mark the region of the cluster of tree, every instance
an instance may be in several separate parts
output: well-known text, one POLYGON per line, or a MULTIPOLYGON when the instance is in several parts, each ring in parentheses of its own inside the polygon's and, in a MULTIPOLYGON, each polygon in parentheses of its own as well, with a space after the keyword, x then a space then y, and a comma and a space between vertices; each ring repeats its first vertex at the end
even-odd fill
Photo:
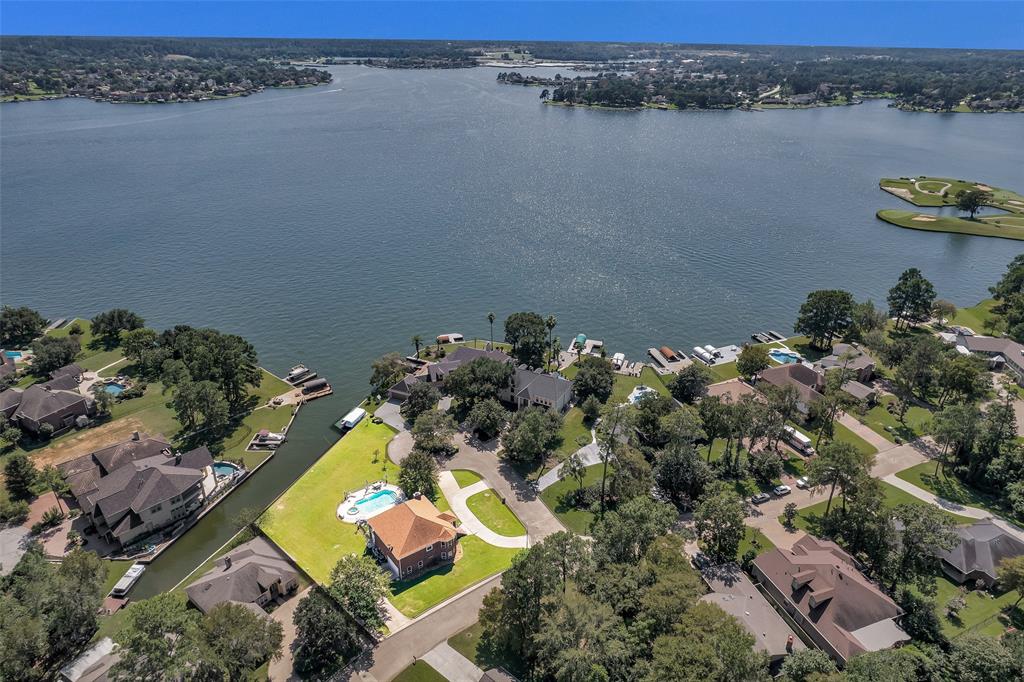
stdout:
POLYGON ((0 643, 0 679, 33 681, 56 678, 58 670, 87 645, 98 627, 97 613, 102 602, 107 569, 94 553, 81 550, 71 551, 58 566, 47 560, 40 545, 32 544, 10 574, 0 577, 0 643))
POLYGON ((753 648, 753 638, 731 617, 716 606, 698 601, 704 590, 700 576, 682 557, 682 538, 666 533, 676 516, 673 509, 646 496, 635 499, 609 514, 594 528, 592 542, 567 532, 556 533, 517 556, 503 576, 502 586, 486 596, 479 618, 485 629, 485 644, 517 661, 527 678, 546 680, 767 680, 767 659, 753 648))
POLYGON ((535 312, 518 312, 510 315, 504 322, 505 342, 511 345, 510 353, 517 362, 532 368, 546 367, 546 363, 557 357, 559 342, 552 335, 557 322, 554 316, 543 317, 535 312))
POLYGON ((1010 263, 1006 272, 997 284, 993 286, 990 290, 996 303, 992 310, 995 316, 988 322, 986 331, 994 331, 1003 330, 1012 338, 1018 342, 1024 343, 1024 253, 1014 258, 1010 263))
POLYGON ((0 348, 8 349, 24 347, 34 339, 41 334, 46 324, 46 320, 36 311, 27 307, 13 307, 5 304, 0 310, 0 348))
POLYGON ((218 605, 205 615, 189 607, 180 594, 166 593, 129 605, 124 624, 115 635, 119 659, 110 672, 111 679, 117 682, 146 679, 201 680, 229 681, 246 679, 256 670, 270 660, 280 656, 284 630, 279 622, 239 604, 229 602, 218 605))

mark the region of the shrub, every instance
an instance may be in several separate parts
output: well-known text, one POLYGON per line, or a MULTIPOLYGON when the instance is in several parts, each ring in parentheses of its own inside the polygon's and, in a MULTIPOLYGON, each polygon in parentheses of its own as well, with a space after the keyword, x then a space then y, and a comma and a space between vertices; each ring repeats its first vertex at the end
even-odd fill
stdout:
POLYGON ((71 336, 80 336, 84 333, 79 323, 75 322, 68 329, 68 334, 71 336))
POLYGON ((44 423, 40 425, 38 432, 41 439, 47 440, 51 438, 54 432, 54 427, 48 423, 44 423))
POLYGON ((43 514, 42 519, 31 527, 31 534, 38 534, 52 527, 59 525, 64 520, 65 515, 61 510, 56 507, 52 507, 43 514))
POLYGON ((20 524, 28 517, 29 511, 29 506, 26 501, 19 500, 15 501, 0 501, 0 523, 20 524))

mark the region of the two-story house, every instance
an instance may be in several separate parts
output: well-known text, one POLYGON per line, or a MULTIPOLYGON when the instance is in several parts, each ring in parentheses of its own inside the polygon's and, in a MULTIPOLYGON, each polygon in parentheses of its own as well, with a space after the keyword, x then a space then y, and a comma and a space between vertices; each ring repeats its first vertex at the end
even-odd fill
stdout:
POLYGON ((407 579, 440 565, 453 563, 456 557, 458 540, 464 533, 456 527, 457 517, 447 512, 441 512, 426 498, 417 492, 412 498, 367 520, 370 531, 366 542, 374 553, 385 560, 395 579, 407 579))

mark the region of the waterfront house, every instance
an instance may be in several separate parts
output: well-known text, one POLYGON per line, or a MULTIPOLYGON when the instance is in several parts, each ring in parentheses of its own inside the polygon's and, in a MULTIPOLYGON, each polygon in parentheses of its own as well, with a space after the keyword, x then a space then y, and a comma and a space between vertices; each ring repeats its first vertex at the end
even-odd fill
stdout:
MULTIPOLYGON (((822 399, 826 384, 826 369, 818 369, 802 363, 793 363, 768 368, 759 373, 756 380, 780 387, 791 386, 796 389, 798 399, 797 408, 804 417, 809 416, 812 405, 822 399)), ((877 395, 875 389, 856 380, 850 380, 843 384, 841 389, 856 400, 871 404, 875 402, 877 395)))
POLYGON ((94 400, 81 394, 78 389, 78 384, 74 377, 65 375, 40 384, 34 384, 22 391, 19 403, 11 418, 23 432, 38 434, 43 424, 49 424, 53 429, 53 435, 58 435, 70 429, 79 417, 90 416, 94 413, 94 400))
POLYGON ((73 378, 76 383, 81 383, 84 375, 84 371, 77 363, 72 363, 50 372, 50 376, 52 379, 56 379, 67 376, 73 378))
POLYGON ((131 439, 74 459, 59 466, 74 497, 101 537, 120 548, 124 548, 158 531, 180 522, 202 507, 215 481, 212 456, 205 446, 183 453, 175 452, 170 444, 161 437, 142 436, 137 431, 131 439))
POLYGON ((979 355, 988 359, 990 369, 1009 371, 1018 383, 1024 384, 1024 345, 1010 339, 982 336, 968 336, 960 335, 955 338, 954 342, 959 352, 979 355))
POLYGON ((234 603, 262 608, 271 602, 283 599, 297 591, 299 585, 297 572, 284 555, 263 537, 257 537, 241 545, 216 561, 214 567, 185 589, 190 602, 201 612, 206 613, 222 603, 234 603))
POLYGON ((407 579, 438 566, 453 563, 456 556, 458 539, 464 533, 456 527, 457 517, 447 512, 440 512, 430 501, 417 492, 412 498, 370 518, 367 522, 369 529, 367 544, 376 556, 385 560, 395 579, 407 579))
POLYGON ((856 377, 856 381, 865 384, 873 380, 876 368, 875 360, 855 344, 837 343, 833 348, 831 354, 820 359, 815 366, 823 371, 827 371, 834 368, 845 368, 856 377))
POLYGON ((389 399, 403 401, 407 399, 412 385, 419 382, 427 382, 437 384, 440 389, 450 373, 461 366, 479 357, 486 357, 504 363, 513 363, 512 358, 500 350, 484 350, 460 346, 439 361, 425 364, 408 374, 388 390, 389 399))
POLYGON ((752 573, 767 593, 793 620, 809 639, 842 665, 857 654, 890 648, 910 639, 897 622, 903 613, 901 608, 858 570, 852 557, 833 543, 805 535, 789 550, 773 549, 759 555, 752 563, 752 573))
POLYGON ((0 392, 0 412, 5 418, 10 419, 18 408, 22 399, 23 390, 15 388, 8 388, 0 392))
POLYGON ((986 519, 967 526, 959 526, 956 530, 960 541, 956 546, 948 550, 940 550, 938 553, 944 573, 958 584, 980 580, 989 589, 998 582, 997 567, 1003 559, 1024 555, 1024 543, 1016 537, 1006 532, 990 519, 986 519))

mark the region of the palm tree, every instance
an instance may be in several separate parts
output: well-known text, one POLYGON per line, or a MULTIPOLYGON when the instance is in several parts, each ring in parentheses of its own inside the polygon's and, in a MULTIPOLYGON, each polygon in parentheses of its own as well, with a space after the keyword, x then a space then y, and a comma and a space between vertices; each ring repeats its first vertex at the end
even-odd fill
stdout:
POLYGON ((490 342, 493 350, 493 325, 496 318, 495 313, 491 312, 486 316, 490 326, 490 342))
POLYGON ((545 321, 545 325, 548 331, 549 335, 549 344, 548 342, 549 354, 552 346, 552 333, 557 323, 555 316, 549 315, 545 321))
POLYGON ((419 358, 420 346, 422 342, 422 337, 418 334, 413 336, 411 340, 414 345, 415 349, 415 354, 417 358, 419 358))

